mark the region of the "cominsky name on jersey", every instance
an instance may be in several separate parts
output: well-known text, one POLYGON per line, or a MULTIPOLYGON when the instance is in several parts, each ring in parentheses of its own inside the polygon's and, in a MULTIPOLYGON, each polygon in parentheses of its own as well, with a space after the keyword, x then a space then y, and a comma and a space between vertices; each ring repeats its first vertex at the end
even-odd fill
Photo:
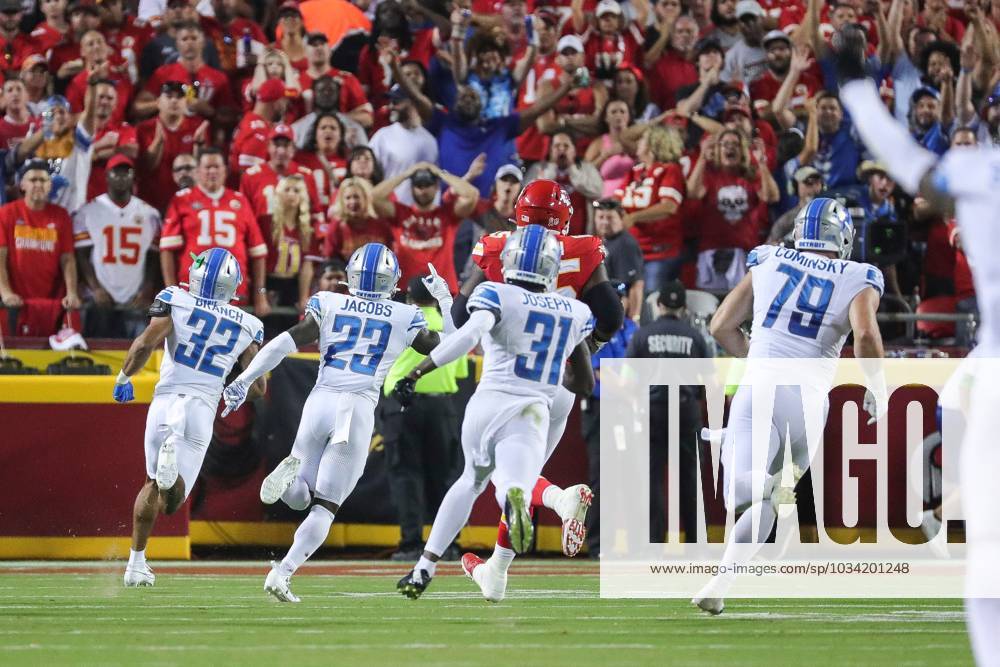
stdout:
POLYGON ((847 261, 823 257, 806 255, 796 250, 782 247, 777 247, 774 254, 776 258, 785 259, 796 263, 800 265, 804 268, 838 274, 843 274, 849 265, 847 261))
POLYGON ((568 299, 552 294, 540 294, 524 292, 522 296, 522 305, 539 307, 566 312, 573 312, 573 308, 572 304, 568 299))

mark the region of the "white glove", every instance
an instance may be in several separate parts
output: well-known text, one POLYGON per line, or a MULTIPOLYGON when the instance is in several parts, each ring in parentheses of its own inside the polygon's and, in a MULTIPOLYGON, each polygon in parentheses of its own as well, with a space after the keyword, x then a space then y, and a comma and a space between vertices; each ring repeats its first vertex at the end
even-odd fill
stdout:
POLYGON ((428 263, 428 267, 430 272, 429 276, 422 278, 422 281, 428 291, 443 308, 447 305, 449 308, 453 302, 453 298, 447 283, 437 272, 432 263, 428 263))
POLYGON ((226 407, 223 411, 221 416, 225 417, 232 412, 236 410, 243 404, 246 399, 248 388, 246 382, 239 379, 237 379, 223 390, 223 399, 226 407))
POLYGON ((881 392, 877 395, 867 388, 863 403, 863 408, 870 416, 867 424, 872 425, 879 419, 886 415, 888 410, 888 396, 881 392))

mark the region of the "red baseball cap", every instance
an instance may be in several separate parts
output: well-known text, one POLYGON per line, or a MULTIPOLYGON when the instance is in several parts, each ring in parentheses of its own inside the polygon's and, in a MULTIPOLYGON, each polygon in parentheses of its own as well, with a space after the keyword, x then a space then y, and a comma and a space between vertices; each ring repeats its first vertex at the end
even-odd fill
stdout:
POLYGON ((108 171, 112 170, 119 166, 124 165, 134 169, 134 162, 131 158, 124 154, 118 153, 109 158, 106 167, 108 171))
POLYGON ((284 83, 279 79, 268 79, 260 85, 257 91, 256 97, 259 102, 274 102, 284 97, 286 93, 286 89, 284 83))
POLYGON ((278 138, 283 138, 294 142, 294 131, 287 123, 279 123, 271 129, 269 136, 269 140, 272 141, 278 138))

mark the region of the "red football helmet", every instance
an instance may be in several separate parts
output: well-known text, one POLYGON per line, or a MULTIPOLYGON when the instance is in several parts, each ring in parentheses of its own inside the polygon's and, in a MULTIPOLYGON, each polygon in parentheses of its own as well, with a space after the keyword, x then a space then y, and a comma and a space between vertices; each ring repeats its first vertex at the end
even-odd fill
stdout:
POLYGON ((519 227, 535 224, 541 225, 559 234, 566 234, 569 229, 570 219, 573 213, 573 209, 569 197, 562 187, 556 181, 543 179, 535 181, 527 185, 521 193, 515 205, 515 223, 519 227))

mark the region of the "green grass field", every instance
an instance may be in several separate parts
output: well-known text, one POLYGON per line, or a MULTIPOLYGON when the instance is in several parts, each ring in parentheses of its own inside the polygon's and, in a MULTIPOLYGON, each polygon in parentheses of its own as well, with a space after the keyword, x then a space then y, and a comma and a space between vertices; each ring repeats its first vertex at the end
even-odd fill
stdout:
POLYGON ((595 565, 562 561, 522 561, 512 567, 507 600, 497 606, 483 601, 477 588, 452 565, 439 572, 428 592, 416 602, 400 597, 393 587, 406 566, 372 561, 326 561, 315 573, 341 567, 345 575, 311 574, 309 565, 292 580, 292 589, 304 600, 298 605, 276 603, 262 592, 266 563, 195 563, 184 566, 152 563, 158 577, 155 588, 123 589, 120 564, 0 564, 0 665, 258 665, 289 667, 301 665, 617 665, 932 665, 971 664, 960 600, 731 600, 723 616, 705 617, 683 600, 600 600, 595 565))

